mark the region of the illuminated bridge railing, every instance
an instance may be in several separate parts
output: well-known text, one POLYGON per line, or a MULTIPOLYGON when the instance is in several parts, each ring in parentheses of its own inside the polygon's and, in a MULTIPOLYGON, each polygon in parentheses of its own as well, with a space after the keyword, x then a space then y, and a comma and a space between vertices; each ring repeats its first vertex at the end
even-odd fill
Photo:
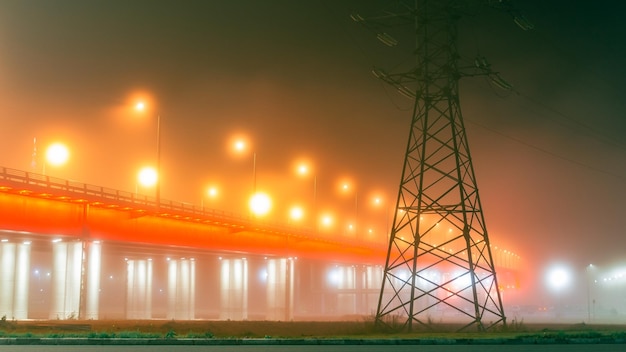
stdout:
POLYGON ((180 220, 199 221, 209 219, 213 221, 255 231, 285 233, 320 239, 318 235, 308 227, 257 219, 230 212, 207 208, 192 204, 163 199, 158 200, 154 197, 93 185, 5 167, 0 167, 0 191, 56 200, 90 204, 97 206, 139 211, 158 216, 175 218, 180 220))

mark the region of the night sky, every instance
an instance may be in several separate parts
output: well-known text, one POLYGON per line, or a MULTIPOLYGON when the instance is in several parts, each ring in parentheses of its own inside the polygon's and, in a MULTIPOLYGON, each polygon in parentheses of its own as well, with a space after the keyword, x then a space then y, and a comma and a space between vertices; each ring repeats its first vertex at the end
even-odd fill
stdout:
MULTIPOLYGON (((47 175, 133 192, 139 167, 156 161, 156 116, 161 116, 162 198, 197 204, 203 201, 202 190, 209 184, 219 184, 221 196, 212 207, 245 214, 245 198, 252 188, 252 155, 233 156, 228 143, 237 134, 247 135, 257 156, 257 186, 275 196, 274 219, 282 221, 289 203, 311 196, 313 180, 298 179, 292 164, 301 157, 313 162, 319 207, 348 212, 353 203, 337 192, 337 184, 348 177, 356 187, 363 217, 385 217, 364 209, 374 191, 390 202, 396 198, 410 122, 412 103, 370 74, 373 65, 390 70, 411 60, 409 42, 392 49, 381 44, 370 31, 352 21, 349 14, 376 15, 385 9, 387 1, 290 1, 286 0, 170 1, 31 1, 1 0, 0 13, 0 166, 41 173, 41 160, 35 170, 31 166, 34 136, 41 155, 46 145, 61 140, 71 149, 71 158, 65 166, 47 169, 47 175), (131 109, 139 96, 148 99, 150 110, 142 117, 131 109)), ((506 81, 514 86, 513 93, 496 89, 483 76, 461 80, 461 102, 486 221, 492 241, 513 249, 533 268, 561 260, 580 272, 587 264, 608 265, 626 261, 625 205, 626 195, 626 27, 623 23, 623 4, 618 1, 573 2, 532 0, 514 3, 536 27, 531 32, 519 29, 508 14, 477 5, 459 23, 461 61, 471 63, 477 55, 484 56, 506 81)))

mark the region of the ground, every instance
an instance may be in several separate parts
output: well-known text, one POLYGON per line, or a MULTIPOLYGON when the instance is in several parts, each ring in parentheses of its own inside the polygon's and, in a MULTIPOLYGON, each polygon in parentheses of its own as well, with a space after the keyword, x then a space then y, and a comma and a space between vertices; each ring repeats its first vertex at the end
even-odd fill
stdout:
MULTIPOLYGON (((327 338, 336 337, 359 338, 369 337, 424 338, 436 336, 461 337, 483 337, 487 336, 473 330, 461 333, 455 332, 459 326, 439 324, 421 327, 416 333, 397 333, 376 329, 373 322, 367 319, 350 321, 293 321, 289 322, 271 321, 211 321, 123 320, 116 321, 106 320, 80 320, 20 321, 4 320, 0 322, 0 336, 29 336, 52 337, 82 336, 93 337, 154 337, 239 338, 327 338)), ((626 336, 626 325, 588 325, 584 324, 556 325, 536 324, 528 325, 512 322, 507 328, 497 327, 492 330, 499 337, 513 337, 523 335, 544 336, 548 335, 607 336, 626 336)))

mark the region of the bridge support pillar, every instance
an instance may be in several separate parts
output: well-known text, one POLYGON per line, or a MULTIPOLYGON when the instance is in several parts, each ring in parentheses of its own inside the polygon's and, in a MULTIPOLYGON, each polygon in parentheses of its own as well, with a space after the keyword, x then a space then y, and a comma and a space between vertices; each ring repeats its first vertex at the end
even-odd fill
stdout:
POLYGON ((80 308, 81 282, 81 272, 83 251, 82 242, 63 242, 59 241, 53 243, 52 295, 52 305, 49 317, 51 319, 78 319, 80 308))
POLYGON ((127 260, 127 287, 126 310, 126 315, 127 319, 148 319, 152 318, 152 290, 153 268, 152 260, 127 260))
POLYGON ((291 258, 282 258, 278 259, 267 259, 267 307, 266 320, 281 320, 288 321, 293 320, 294 288, 294 260, 291 258))
POLYGON ((339 314, 344 315, 351 315, 356 313, 357 298, 356 289, 356 271, 354 266, 339 266, 335 269, 337 270, 338 282, 337 309, 339 314))
POLYGON ((97 241, 85 243, 85 250, 87 255, 86 266, 83 270, 86 277, 82 289, 84 292, 85 305, 80 307, 85 310, 81 316, 82 319, 98 319, 99 315, 101 262, 101 243, 97 241))
POLYGON ((30 261, 31 251, 29 242, 20 243, 20 244, 7 242, 0 242, 0 316, 5 316, 9 319, 26 319, 28 316, 28 303, 29 281, 30 261))
POLYGON ((248 318, 248 263, 246 259, 221 259, 220 280, 221 284, 220 289, 221 306, 220 313, 220 319, 225 320, 244 320, 248 318))
POLYGON ((195 288, 196 284, 195 277, 195 260, 191 259, 183 259, 179 260, 168 260, 168 304, 167 319, 191 320, 195 318, 195 288))
POLYGON ((383 279, 383 271, 381 266, 362 266, 360 274, 361 278, 360 282, 361 286, 361 296, 359 311, 370 316, 374 316, 376 313, 381 284, 383 279))

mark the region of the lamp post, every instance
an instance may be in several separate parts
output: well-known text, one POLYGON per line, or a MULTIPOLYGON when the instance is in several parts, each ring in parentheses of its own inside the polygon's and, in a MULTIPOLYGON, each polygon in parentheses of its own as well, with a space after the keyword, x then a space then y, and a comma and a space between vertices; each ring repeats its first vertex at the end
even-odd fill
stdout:
MULTIPOLYGON (((355 186, 354 192, 355 198, 354 196, 355 212, 355 222, 354 229, 355 237, 357 236, 357 232, 358 226, 357 227, 358 221, 358 193, 355 186)), ((348 192, 349 191, 351 187, 348 183, 344 183, 342 186, 342 190, 346 192, 348 192)))
MULTIPOLYGON (((245 139, 239 138, 235 140, 233 145, 234 151, 238 153, 242 153, 248 149, 248 144, 245 139)), ((253 157, 253 194, 256 194, 257 185, 256 166, 256 152, 252 151, 253 157)))
MULTIPOLYGON (((317 217, 317 176, 313 174, 313 202, 312 207, 313 209, 312 216, 315 226, 315 231, 318 232, 317 217)), ((310 172, 310 166, 306 163, 300 163, 297 167, 297 173, 302 176, 307 176, 310 172)))
POLYGON ((64 164, 68 161, 69 157, 69 150, 65 145, 61 143, 55 142, 48 147, 46 151, 46 157, 42 167, 42 172, 44 176, 46 173, 46 164, 48 163, 54 166, 60 166, 64 164))
MULTIPOLYGON (((390 209, 389 202, 385 200, 385 234, 386 234, 385 238, 385 242, 388 240, 387 236, 389 236, 389 213, 390 209)), ((380 206, 383 201, 380 197, 375 197, 373 201, 375 206, 380 206)))
MULTIPOLYGON (((160 161, 161 155, 161 119, 160 114, 157 114, 156 142, 156 159, 157 157, 156 164, 156 168, 157 178, 155 184, 155 195, 157 207, 158 209, 160 206, 160 189, 161 181, 160 183, 161 173, 160 161)), ((143 112, 146 108, 146 104, 141 101, 135 105, 135 109, 140 112, 143 112)))
POLYGON ((591 290, 590 283, 591 279, 590 272, 592 268, 593 270, 593 264, 589 264, 586 268, 587 284, 587 317, 587 321, 589 325, 591 322, 591 290))
MULTIPOLYGON (((138 172, 137 177, 138 184, 139 184, 145 187, 150 187, 158 185, 158 178, 159 176, 157 171, 152 167, 146 166, 148 167, 144 167, 138 172)), ((135 193, 138 194, 138 186, 136 185, 135 193)))

